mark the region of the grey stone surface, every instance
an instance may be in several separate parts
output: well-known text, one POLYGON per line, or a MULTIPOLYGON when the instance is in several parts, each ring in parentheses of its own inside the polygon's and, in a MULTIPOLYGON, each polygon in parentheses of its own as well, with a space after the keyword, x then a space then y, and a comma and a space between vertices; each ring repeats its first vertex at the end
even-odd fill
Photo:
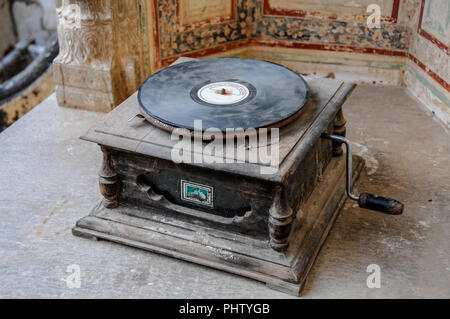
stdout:
MULTIPOLYGON (((269 289, 261 283, 212 269, 104 241, 96 242, 72 236, 71 228, 79 218, 84 217, 100 198, 97 182, 97 173, 101 159, 101 152, 96 145, 78 139, 102 114, 58 107, 55 97, 51 96, 0 135, 0 273, 0 297, 77 298, 259 298, 292 298, 287 295, 269 289), (65 271, 72 263, 81 267, 81 288, 69 289, 64 280, 69 274, 65 271)), ((449 231, 450 193, 450 136, 402 88, 359 86, 343 107, 348 121, 348 135, 354 142, 355 151, 366 159, 368 167, 362 177, 357 189, 395 198, 404 202, 406 207, 403 216, 388 216, 359 209, 351 202, 347 202, 328 238, 309 276, 303 298, 450 297, 450 235, 449 231), (366 285, 367 274, 366 269, 369 264, 378 264, 381 268, 381 288, 369 289, 366 285)))

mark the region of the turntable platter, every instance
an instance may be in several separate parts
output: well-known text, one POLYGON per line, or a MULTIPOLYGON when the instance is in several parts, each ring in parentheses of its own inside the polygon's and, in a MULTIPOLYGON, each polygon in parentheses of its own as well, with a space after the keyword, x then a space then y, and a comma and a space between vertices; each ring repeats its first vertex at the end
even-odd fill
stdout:
POLYGON ((265 61, 234 58, 210 58, 180 63, 159 71, 148 78, 139 89, 138 98, 142 114, 151 122, 167 130, 177 127, 186 128, 190 130, 194 130, 194 120, 202 120, 202 128, 217 128, 224 132, 229 128, 247 128, 278 127, 284 125, 297 117, 308 98, 309 88, 303 78, 293 71, 280 65, 265 61))

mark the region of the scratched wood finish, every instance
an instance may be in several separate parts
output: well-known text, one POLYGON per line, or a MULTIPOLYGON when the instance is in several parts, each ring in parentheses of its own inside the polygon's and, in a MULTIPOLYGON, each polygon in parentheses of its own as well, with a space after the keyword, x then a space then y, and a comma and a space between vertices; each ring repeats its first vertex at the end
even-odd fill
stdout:
MULTIPOLYGON (((309 144, 319 138, 315 135, 312 142, 306 133, 312 130, 323 132, 335 116, 347 97, 354 88, 355 84, 329 79, 306 79, 310 89, 310 98, 304 108, 303 114, 295 121, 280 129, 279 152, 279 157, 270 162, 280 164, 280 169, 274 174, 266 174, 262 177, 260 173, 262 167, 266 167, 269 165, 261 162, 253 163, 245 163, 221 164, 216 162, 212 164, 204 163, 195 165, 222 171, 226 171, 250 177, 263 178, 269 181, 281 182, 283 178, 290 170, 293 164, 294 158, 299 156, 291 154, 295 147, 299 149, 309 148, 309 144)), ((177 142, 172 140, 169 133, 155 127, 146 121, 137 118, 130 122, 127 121, 139 112, 137 95, 134 94, 108 114, 105 120, 92 128, 80 138, 113 148, 168 160, 171 160, 171 150, 177 142)), ((304 158, 297 158, 300 162, 304 158)))
MULTIPOLYGON (((280 145, 279 169, 271 175, 261 173, 264 162, 248 162, 228 164, 210 163, 175 164, 171 159, 171 150, 175 143, 168 133, 138 119, 128 122, 138 111, 136 96, 131 97, 88 131, 82 138, 99 144, 104 154, 100 180, 101 191, 105 198, 89 215, 78 222, 72 233, 80 236, 101 238, 161 253, 250 277, 265 282, 271 287, 298 294, 320 246, 342 202, 345 191, 344 175, 345 169, 343 158, 336 150, 331 141, 319 138, 323 132, 344 134, 345 122, 340 108, 355 85, 333 80, 308 80, 312 95, 301 116, 280 130, 280 145), (211 187, 214 191, 212 197, 215 204, 209 207, 196 203, 188 203, 182 200, 180 186, 183 180, 211 187)), ((355 158, 357 174, 362 165, 360 160, 355 158)))
MULTIPOLYGON (((306 278, 325 239, 345 199, 345 164, 342 156, 331 160, 323 176, 323 181, 319 183, 309 198, 296 213, 289 239, 289 248, 283 252, 278 252, 272 249, 267 241, 252 239, 241 235, 232 236, 228 233, 177 219, 167 220, 155 214, 151 219, 138 217, 142 211, 136 208, 121 206, 115 209, 105 208, 100 202, 89 215, 79 220, 73 230, 74 235, 92 239, 103 239, 174 257, 254 279, 266 283, 268 287, 294 295, 299 295, 306 278)), ((363 168, 362 158, 354 157, 354 182, 363 168)))

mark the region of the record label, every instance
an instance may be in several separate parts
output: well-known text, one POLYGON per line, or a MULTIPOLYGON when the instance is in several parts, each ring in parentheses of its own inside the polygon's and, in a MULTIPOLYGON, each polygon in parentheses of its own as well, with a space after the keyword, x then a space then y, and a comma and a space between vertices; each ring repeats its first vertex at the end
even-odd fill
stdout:
POLYGON ((163 129, 168 130, 178 127, 194 130, 194 121, 202 121, 202 129, 216 128, 223 132, 230 128, 241 128, 245 130, 252 128, 269 128, 284 125, 299 115, 308 98, 309 90, 307 83, 300 75, 291 70, 280 65, 269 62, 249 59, 229 58, 207 58, 177 64, 157 72, 148 78, 139 89, 138 98, 142 114, 153 124, 163 129))
POLYGON ((207 103, 218 105, 227 105, 237 103, 243 100, 249 96, 249 89, 245 86, 239 83, 231 82, 215 82, 206 85, 202 87, 198 90, 197 95, 201 100, 207 103))

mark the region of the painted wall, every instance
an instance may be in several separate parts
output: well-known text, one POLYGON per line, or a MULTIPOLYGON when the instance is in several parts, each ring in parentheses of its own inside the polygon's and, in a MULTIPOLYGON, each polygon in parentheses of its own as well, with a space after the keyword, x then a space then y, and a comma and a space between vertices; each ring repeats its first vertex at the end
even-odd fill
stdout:
POLYGON ((450 0, 420 0, 418 8, 419 15, 414 28, 414 32, 409 50, 409 59, 406 65, 405 78, 405 82, 410 92, 426 105, 429 110, 445 123, 446 127, 450 127, 450 64, 449 60, 450 22, 450 0))
POLYGON ((148 74, 168 65, 181 56, 195 57, 232 55, 270 60, 289 66, 302 74, 379 84, 407 85, 411 92, 448 125, 449 114, 448 95, 449 91, 448 28, 450 1, 445 0, 235 0, 141 0, 143 16, 148 64, 145 69, 148 74), (369 28, 366 21, 371 13, 366 11, 368 4, 378 4, 381 9, 380 28, 369 28))
POLYGON ((407 17, 410 1, 392 0, 338 0, 194 0, 158 0, 144 2, 145 7, 151 7, 152 13, 148 13, 143 17, 152 17, 153 23, 152 38, 147 47, 153 48, 153 70, 171 64, 179 55, 198 56, 212 54, 249 46, 249 56, 288 63, 292 67, 298 64, 297 70, 303 73, 311 73, 311 67, 304 64, 317 64, 317 71, 324 76, 347 65, 351 70, 350 75, 359 68, 359 77, 369 69, 374 71, 364 80, 397 84, 402 82, 402 71, 403 59, 408 53, 411 28, 407 17), (381 29, 370 29, 365 25, 369 15, 366 11, 367 4, 376 2, 381 6, 381 29), (312 50, 318 52, 313 60, 307 53, 312 50), (349 61, 354 57, 355 63, 349 61), (353 54, 349 60, 349 53, 353 54))
POLYGON ((397 0, 361 0, 357 1, 347 0, 339 0, 335 1, 327 0, 262 0, 262 16, 258 23, 258 39, 253 55, 258 58, 273 60, 286 65, 303 74, 309 74, 320 76, 371 83, 394 84, 401 84, 403 80, 403 68, 409 46, 410 33, 409 20, 404 18, 408 11, 408 2, 397 0), (369 15, 367 8, 369 4, 378 4, 381 10, 380 28, 368 28, 367 23, 369 15))

